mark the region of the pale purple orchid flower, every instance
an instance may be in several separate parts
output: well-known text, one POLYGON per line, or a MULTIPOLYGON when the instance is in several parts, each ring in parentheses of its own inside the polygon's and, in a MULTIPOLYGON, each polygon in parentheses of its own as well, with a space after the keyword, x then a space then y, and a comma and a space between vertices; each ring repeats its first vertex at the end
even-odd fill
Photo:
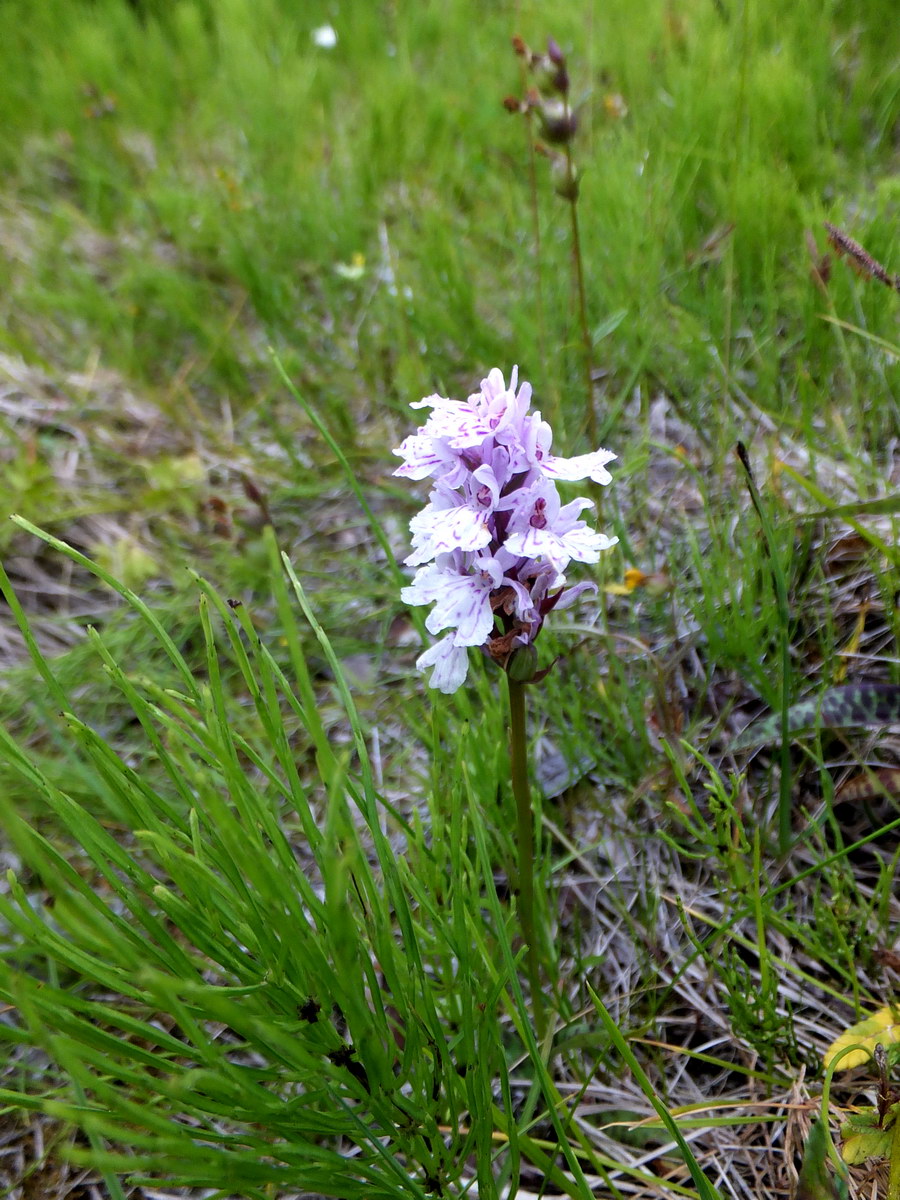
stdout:
POLYGON ((484 464, 474 470, 465 482, 463 493, 459 494, 443 481, 436 483, 429 502, 424 509, 411 520, 413 552, 405 560, 407 565, 418 565, 455 549, 470 551, 482 550, 493 540, 488 520, 499 503, 501 484, 491 467, 484 464))
POLYGON ((433 603, 434 607, 426 620, 426 629, 435 634, 449 628, 454 628, 456 645, 480 646, 488 639, 494 625, 490 594, 501 585, 504 570, 495 559, 479 555, 463 555, 457 551, 421 568, 410 585, 401 589, 401 599, 413 605, 433 603))
POLYGON ((544 478, 527 488, 518 490, 505 498, 504 503, 511 502, 512 515, 507 528, 504 546, 507 551, 526 559, 544 559, 552 564, 556 570, 562 571, 570 560, 591 563, 599 561, 600 552, 609 548, 617 541, 591 529, 578 518, 583 509, 595 507, 592 501, 581 497, 562 507, 555 485, 549 480, 544 478))
POLYGON ((550 610, 567 606, 595 584, 585 583, 566 588, 564 572, 570 561, 593 563, 618 540, 591 529, 579 516, 594 503, 582 497, 562 506, 555 481, 590 479, 604 485, 612 481, 606 465, 617 457, 606 449, 568 459, 551 455, 552 431, 539 412, 529 413, 532 391, 527 381, 518 386, 518 370, 513 368, 508 387, 500 370, 494 368, 465 402, 433 395, 410 405, 431 410, 425 424, 393 451, 404 460, 394 475, 434 481, 427 506, 411 520, 412 550, 406 564, 420 568, 400 596, 409 604, 433 604, 425 628, 445 635, 418 658, 417 669, 431 670, 430 685, 450 694, 464 682, 468 669, 468 646, 479 646, 505 669, 518 649, 532 644, 550 610))

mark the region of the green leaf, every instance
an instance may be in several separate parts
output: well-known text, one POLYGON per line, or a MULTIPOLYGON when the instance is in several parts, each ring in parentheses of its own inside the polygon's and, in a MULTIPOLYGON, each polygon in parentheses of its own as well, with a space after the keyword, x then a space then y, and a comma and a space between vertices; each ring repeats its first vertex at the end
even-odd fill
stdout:
POLYGON ((848 503, 831 506, 815 512, 799 514, 799 519, 806 520, 825 519, 837 517, 844 517, 860 515, 883 515, 900 513, 900 494, 894 494, 867 501, 860 500, 848 503))
POLYGON ((593 329, 591 337, 594 346, 603 339, 607 337, 619 327, 628 314, 628 309, 620 309, 610 314, 593 329))
POLYGON ((666 1129, 680 1149, 685 1164, 697 1189, 700 1200, 722 1200, 722 1194, 707 1178, 674 1118, 657 1094, 649 1078, 640 1065, 629 1043, 608 1011, 597 993, 588 985, 589 991, 599 1017, 612 1043, 637 1081, 645 1095, 657 1113, 666 1129))
POLYGON ((894 1104, 886 1113, 884 1123, 880 1123, 877 1109, 868 1109, 860 1113, 852 1114, 840 1130, 843 1141, 841 1151, 844 1161, 850 1165, 859 1164, 872 1157, 889 1158, 893 1139, 893 1127, 900 1109, 900 1104, 894 1104))
POLYGON ((797 1200, 846 1200, 848 1190, 846 1181, 838 1176, 832 1175, 826 1165, 828 1154, 828 1142, 826 1126, 821 1120, 816 1120, 812 1126, 804 1150, 804 1154, 798 1181, 797 1200))
POLYGON ((824 1065, 827 1069, 839 1054, 849 1047, 855 1046, 858 1048, 842 1055, 836 1069, 847 1070, 864 1064, 873 1056, 876 1045, 889 1046, 900 1041, 900 1023, 894 1010, 889 1007, 884 1007, 877 1012, 850 1027, 833 1042, 824 1055, 824 1065))

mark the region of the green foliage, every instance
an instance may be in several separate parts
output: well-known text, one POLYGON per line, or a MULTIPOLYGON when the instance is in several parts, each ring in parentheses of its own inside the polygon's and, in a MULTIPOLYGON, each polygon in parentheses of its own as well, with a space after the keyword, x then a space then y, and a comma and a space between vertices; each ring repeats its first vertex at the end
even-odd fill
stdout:
MULTIPOLYGON (((29 619, 6 600, 3 651, 19 661, 0 687, 2 847, 19 865, 1 900, 7 1073, 3 1103, 81 1126, 109 1172, 257 1196, 284 1188, 362 1196, 513 1192, 528 1169, 571 1197, 660 1182, 593 1126, 594 1110, 652 1113, 695 1176, 665 1153, 666 1188, 706 1192, 733 1152, 681 1147, 672 1089, 714 1100, 743 1080, 782 1089, 800 1061, 820 1069, 818 1038, 885 1000, 875 951, 895 941, 898 849, 890 786, 846 806, 839 771, 871 772, 869 750, 849 738, 836 766, 820 744, 784 747, 780 772, 739 756, 773 732, 733 709, 774 710, 779 733, 893 717, 897 502, 884 494, 897 432, 896 298, 831 257, 824 291, 809 277, 831 219, 897 272, 898 187, 892 171, 898 113, 893 1, 709 3, 576 3, 559 12, 489 3, 302 5, 281 0, 4 0, 0 5, 0 370, 0 516, 16 512, 86 553, 65 558, 27 525, 0 522, 0 550, 29 619), (500 102, 520 86, 511 33, 539 47, 550 32, 566 50, 579 112, 580 217, 601 437, 620 456, 601 520, 621 541, 596 577, 601 589, 634 565, 660 587, 605 596, 605 612, 548 630, 540 662, 563 656, 531 701, 532 733, 559 751, 574 785, 543 801, 535 900, 556 1039, 537 1046, 515 941, 513 812, 496 679, 479 665, 468 693, 432 707, 412 671, 417 631, 396 596, 410 500, 392 485, 390 448, 409 430, 408 401, 434 391, 465 395, 490 365, 520 362, 565 454, 588 448, 566 212, 539 157, 533 198, 526 138, 500 102), (746 442, 770 528, 762 539, 731 451, 746 442), (790 782, 790 854, 776 854, 774 794, 790 782), (832 549, 845 518, 866 545, 849 567, 832 549), (289 552, 297 591, 285 586, 268 525, 289 552), (317 47, 311 33, 331 21, 338 45, 317 47), (532 201, 543 238, 533 249, 532 201)), ((829 1194, 818 1146, 809 1194, 829 1194)), ((735 1118, 701 1115, 705 1135, 735 1118)))
POLYGON ((828 1170, 826 1163, 828 1157, 827 1130, 826 1125, 820 1120, 816 1120, 812 1126, 804 1150, 803 1160, 798 1181, 798 1200, 846 1200, 848 1193, 846 1180, 839 1175, 832 1175, 828 1170))
MULTIPOLYGON (((41 1100, 43 1109, 133 1153, 101 1155, 106 1168, 198 1186, 260 1189, 267 1183, 293 1184, 335 1195, 417 1195, 457 1183, 481 1131, 495 1124, 493 1087, 506 1055, 498 1017, 509 1002, 509 979, 491 951, 506 929, 470 926, 485 879, 467 850, 470 797, 456 795, 452 856, 430 851, 425 833, 399 818, 376 792, 360 730, 353 759, 332 750, 301 659, 294 689, 255 633, 249 612, 230 609, 203 583, 199 586, 207 669, 195 675, 150 613, 124 590, 161 642, 180 680, 176 689, 125 672, 95 635, 94 651, 141 724, 167 785, 159 790, 78 717, 58 691, 67 736, 106 786, 97 816, 47 779, 5 732, 3 754, 54 817, 57 830, 85 856, 80 870, 4 800, 4 822, 31 881, 13 877, 0 904, 15 947, 0 967, 0 994, 18 1015, 0 1034, 11 1048, 26 1041, 40 1047, 83 1097, 80 1103, 56 1088, 41 1100), (218 662, 227 654, 252 696, 255 719, 247 737, 228 718, 218 662), (307 737, 318 762, 315 790, 302 781, 296 763, 298 735, 307 737), (110 823, 133 832, 123 845, 110 831, 110 823), (335 1152, 342 1141, 359 1151, 349 1159, 335 1152), (417 867, 413 872, 398 851, 403 844, 417 867)), ((490 1141, 479 1156, 480 1187, 492 1195, 490 1141)), ((5 1092, 6 1102, 34 1104, 30 1089, 5 1092)), ((333 666, 338 667, 323 632, 315 627, 333 666)), ((293 625, 288 640, 299 646, 302 633, 293 625)), ((353 704, 338 675, 343 702, 353 704)))
MULTIPOLYGON (((6 81, 0 104, 0 152, 10 193, 30 203, 52 201, 53 223, 38 218, 28 244, 29 272, 11 280, 27 299, 26 313, 11 311, 16 343, 40 349, 35 322, 54 314, 62 346, 75 354, 77 321, 87 318, 105 359, 162 382, 188 353, 208 358, 212 378, 244 392, 250 345, 221 332, 235 310, 259 320, 278 343, 317 363, 357 328, 363 380, 373 384, 379 352, 396 360, 426 343, 432 379, 459 369, 460 362, 492 362, 533 341, 535 312, 507 298, 533 289, 533 276, 509 231, 529 228, 527 179, 519 130, 503 115, 499 102, 517 83, 507 13, 481 5, 474 39, 470 0, 409 14, 371 7, 342 22, 323 6, 298 7, 276 0, 141 6, 49 2, 38 17, 20 0, 7 0, 0 15, 6 81), (346 282, 334 269, 362 253, 368 282, 390 269, 398 282, 392 293, 346 282), (328 18, 336 22, 339 43, 331 51, 315 46, 310 33, 328 18)), ((688 334, 692 324, 726 342, 723 358, 735 371, 760 373, 777 408, 786 365, 771 345, 778 323, 791 322, 785 346, 814 335, 833 365, 841 355, 840 343, 823 337, 817 311, 799 311, 806 270, 799 248, 804 225, 819 223, 824 189, 854 199, 853 182, 890 142, 890 58, 881 35, 887 4, 850 23, 843 12, 804 4, 783 13, 761 4, 730 18, 713 6, 650 6, 639 23, 622 0, 597 13, 590 36, 578 7, 558 17, 557 39, 571 48, 577 96, 600 74, 626 97, 630 116, 618 123, 603 115, 599 86, 587 101, 582 142, 582 226, 592 328, 618 309, 631 315, 602 350, 618 373, 636 361, 695 406, 694 372, 713 383, 708 356, 688 334), (735 225, 720 254, 696 257, 700 244, 723 222, 735 225)), ((545 239, 546 345, 566 345, 568 283, 563 247, 545 239)), ((567 355, 522 363, 541 388, 565 383, 567 355)), ((541 218, 551 229, 565 222, 549 186, 541 197, 541 218)), ((528 13, 519 32, 536 43, 546 34, 540 19, 528 13)), ((887 333, 890 319, 872 303, 865 317, 887 333)), ((857 381, 873 368, 851 347, 857 381)), ((839 308, 851 283, 835 278, 839 308)))
POLYGON ((875 1110, 869 1110, 853 1115, 841 1129, 843 1158, 849 1164, 861 1163, 872 1157, 887 1158, 891 1157, 894 1144, 897 1139, 894 1127, 900 1114, 900 1101, 889 1108, 885 1114, 881 1115, 875 1110))

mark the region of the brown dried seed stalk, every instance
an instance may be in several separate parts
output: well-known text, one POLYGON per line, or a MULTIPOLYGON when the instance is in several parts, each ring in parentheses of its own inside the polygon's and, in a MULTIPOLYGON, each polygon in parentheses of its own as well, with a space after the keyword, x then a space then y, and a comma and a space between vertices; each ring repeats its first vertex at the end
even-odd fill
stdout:
POLYGON ((857 242, 838 227, 828 222, 824 222, 825 228, 828 234, 828 241, 839 255, 847 254, 864 273, 896 291, 900 291, 900 276, 892 275, 879 263, 857 242))

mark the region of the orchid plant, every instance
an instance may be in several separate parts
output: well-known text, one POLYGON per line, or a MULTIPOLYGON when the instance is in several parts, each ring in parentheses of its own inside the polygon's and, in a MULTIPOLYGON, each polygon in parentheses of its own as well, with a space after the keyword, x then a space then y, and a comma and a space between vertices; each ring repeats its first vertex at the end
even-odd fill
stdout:
POLYGON ((470 647, 478 647, 506 673, 509 692, 511 776, 517 811, 518 889, 521 922, 534 998, 540 994, 533 906, 534 828, 528 784, 524 686, 541 678, 534 643, 550 611, 567 607, 596 585, 587 581, 568 586, 565 573, 570 562, 594 563, 618 540, 590 528, 580 515, 594 503, 584 497, 562 504, 556 482, 589 479, 602 486, 612 482, 606 465, 617 456, 603 449, 568 459, 552 454, 552 430, 539 411, 530 412, 532 389, 528 382, 518 383, 518 369, 513 367, 508 387, 499 368, 492 369, 476 392, 463 401, 432 395, 410 405, 432 410, 424 425, 393 451, 405 461, 393 474, 415 480, 432 479, 429 502, 411 521, 412 551, 405 562, 418 568, 411 584, 400 591, 405 603, 434 605, 424 624, 431 634, 444 634, 417 659, 418 669, 431 672, 430 685, 447 694, 455 692, 467 678, 470 647))

